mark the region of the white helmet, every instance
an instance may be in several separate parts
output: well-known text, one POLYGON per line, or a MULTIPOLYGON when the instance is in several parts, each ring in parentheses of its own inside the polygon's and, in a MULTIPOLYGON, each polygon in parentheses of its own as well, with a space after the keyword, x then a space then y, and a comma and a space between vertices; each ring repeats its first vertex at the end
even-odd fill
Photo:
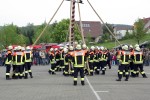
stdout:
POLYGON ((103 46, 99 49, 104 50, 104 47, 103 46))
POLYGON ((140 51, 141 50, 140 47, 136 47, 135 49, 136 51, 140 51))
POLYGON ((76 47, 77 50, 80 50, 81 49, 81 45, 78 44, 76 47))
POLYGON ((51 48, 50 51, 53 51, 55 49, 51 48))
POLYGON ((82 46, 83 49, 86 49, 87 47, 84 43, 82 46))
POLYGON ((134 47, 135 47, 135 48, 140 46, 137 44, 136 43, 134 47))
POLYGON ((15 46, 13 50, 17 50, 17 46, 16 48, 15 46))
POLYGON ((12 50, 14 48, 12 46, 8 46, 8 50, 12 50))
POLYGON ((96 48, 93 46, 92 45, 90 49, 93 50, 96 48))
POLYGON ((23 47, 19 46, 18 45, 17 50, 21 50, 22 48, 23 47))
POLYGON ((70 45, 69 50, 73 50, 73 46, 71 46, 70 45))
POLYGON ((128 47, 133 48, 133 46, 131 45, 128 47))
POLYGON ((28 45, 26 48, 26 50, 30 50, 31 49, 28 45))
POLYGON ((121 48, 124 50, 128 50, 128 46, 126 45, 125 45, 121 48))
POLYGON ((77 41, 73 43, 76 45, 79 43, 77 41))
POLYGON ((64 47, 60 47, 60 50, 64 49, 62 48, 64 47))
POLYGON ((56 51, 59 49, 57 48, 53 49, 56 51))
POLYGON ((66 46, 65 44, 64 48, 68 48, 67 44, 66 46))
POLYGON ((25 47, 21 47, 22 51, 25 51, 25 47))
POLYGON ((65 54, 66 53, 68 52, 68 49, 66 48, 63 49, 65 54))

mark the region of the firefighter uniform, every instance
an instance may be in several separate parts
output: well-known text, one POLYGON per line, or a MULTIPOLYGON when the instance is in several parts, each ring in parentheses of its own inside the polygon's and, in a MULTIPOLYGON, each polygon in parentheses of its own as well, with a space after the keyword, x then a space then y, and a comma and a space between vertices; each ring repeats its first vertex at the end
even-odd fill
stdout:
POLYGON ((68 76, 69 74, 69 58, 68 49, 66 48, 64 48, 64 64, 65 66, 63 74, 64 76, 68 76))
POLYGON ((74 50, 73 46, 71 46, 70 45, 68 54, 69 58, 69 74, 73 76, 74 75, 74 71, 72 59, 73 54, 74 50))
POLYGON ((84 73, 85 59, 86 59, 85 56, 85 52, 81 50, 81 45, 77 45, 76 47, 76 51, 74 51, 73 55, 73 59, 74 73, 74 85, 77 85, 77 82, 78 72, 80 72, 81 82, 82 85, 86 84, 84 82, 84 73))
MULTIPOLYGON (((134 68, 133 59, 130 59, 130 66, 129 64, 130 72, 130 76, 133 77, 134 75, 134 68)), ((134 52, 133 46, 131 44, 130 46, 130 55, 133 56, 134 52)))
POLYGON ((32 78, 33 78, 31 69, 32 61, 32 50, 31 52, 30 47, 27 46, 25 52, 24 50, 25 60, 25 77, 23 78, 27 79, 28 77, 28 72, 30 76, 32 78))
POLYGON ((126 77, 125 81, 128 81, 129 75, 129 70, 130 56, 130 52, 128 50, 128 46, 126 45, 122 47, 123 51, 121 51, 120 62, 119 60, 120 64, 118 70, 119 74, 118 72, 118 79, 115 81, 121 81, 123 74, 123 70, 125 70, 125 77, 126 77))
POLYGON ((63 71, 65 66, 64 65, 64 52, 62 48, 61 47, 60 54, 60 70, 63 69, 63 71))
POLYGON ((95 57, 94 52, 91 48, 91 50, 88 55, 89 55, 88 58, 89 65, 89 69, 86 70, 90 70, 90 75, 94 76, 93 75, 94 67, 94 59, 95 57))
POLYGON ((60 52, 56 47, 55 49, 55 53, 56 65, 56 69, 54 70, 58 71, 60 66, 59 67, 60 63, 60 52))
POLYGON ((10 73, 12 60, 12 54, 11 49, 12 51, 12 46, 10 46, 9 45, 8 50, 6 54, 6 59, 5 63, 6 67, 6 80, 9 80, 10 78, 10 73))
POLYGON ((135 50, 134 54, 132 56, 134 66, 134 70, 133 73, 134 73, 133 77, 137 77, 139 74, 139 69, 140 71, 140 72, 143 77, 143 78, 147 78, 147 77, 143 69, 143 61, 144 57, 143 56, 143 52, 141 52, 139 47, 136 47, 135 50))
POLYGON ((111 55, 109 50, 107 50, 107 54, 108 58, 107 60, 107 64, 110 70, 111 68, 111 55))
POLYGON ((17 47, 15 47, 13 51, 12 56, 13 56, 12 59, 13 71, 12 78, 15 79, 15 75, 16 65, 16 61, 15 57, 17 57, 15 55, 17 51, 17 47))
POLYGON ((106 50, 104 49, 102 52, 101 59, 100 57, 100 62, 102 73, 102 75, 106 75, 105 74, 106 67, 105 67, 107 64, 107 60, 108 58, 106 50))
POLYGON ((18 46, 17 50, 19 50, 15 53, 14 57, 15 55, 15 62, 16 66, 15 73, 15 79, 19 79, 18 78, 22 79, 23 75, 23 68, 22 68, 24 63, 25 57, 24 59, 24 54, 21 50, 21 46, 18 46))
POLYGON ((49 73, 52 74, 57 74, 55 73, 56 63, 55 58, 54 49, 52 48, 51 47, 49 55, 51 67, 49 70, 49 73))

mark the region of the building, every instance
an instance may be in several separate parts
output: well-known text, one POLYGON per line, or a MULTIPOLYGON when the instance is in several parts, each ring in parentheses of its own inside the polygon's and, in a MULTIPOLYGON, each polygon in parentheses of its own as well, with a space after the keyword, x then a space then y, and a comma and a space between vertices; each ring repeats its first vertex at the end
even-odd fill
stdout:
POLYGON ((117 24, 113 24, 114 29, 114 33, 117 39, 121 39, 125 36, 126 32, 132 33, 133 29, 133 26, 131 25, 117 24))
MULTIPOLYGON (((85 40, 89 35, 92 39, 93 40, 95 40, 103 34, 102 27, 102 26, 101 22, 97 21, 82 21, 82 27, 85 40)), ((80 28, 80 23, 81 22, 77 21, 76 22, 79 26, 80 28)))
POLYGON ((143 27, 149 31, 146 32, 150 33, 150 17, 148 18, 143 18, 144 24, 146 25, 143 27))

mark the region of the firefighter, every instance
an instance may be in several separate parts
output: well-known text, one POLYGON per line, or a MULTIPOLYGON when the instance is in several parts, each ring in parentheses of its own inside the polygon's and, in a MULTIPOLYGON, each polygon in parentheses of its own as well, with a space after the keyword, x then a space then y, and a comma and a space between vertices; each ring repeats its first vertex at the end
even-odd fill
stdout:
POLYGON ((12 51, 13 47, 12 46, 8 46, 8 50, 7 50, 5 63, 6 67, 6 80, 10 80, 10 73, 12 60, 12 51))
MULTIPOLYGON (((24 64, 22 66, 23 74, 23 78, 25 75, 25 61, 24 64)), ((24 54, 25 50, 25 47, 21 47, 21 50, 24 54)))
POLYGON ((15 74, 16 66, 16 62, 15 55, 17 51, 17 47, 14 47, 12 55, 13 57, 12 58, 13 62, 12 60, 13 64, 12 62, 13 68, 13 69, 12 72, 13 70, 12 77, 14 80, 15 78, 15 74))
POLYGON ((53 74, 52 75, 56 74, 55 71, 56 66, 55 55, 54 50, 55 49, 51 48, 49 54, 50 61, 51 67, 49 70, 49 74, 53 74))
POLYGON ((31 69, 32 61, 32 52, 30 47, 28 46, 27 45, 25 52, 24 50, 25 58, 25 77, 23 78, 27 79, 28 77, 28 72, 29 74, 32 79, 33 78, 31 69))
POLYGON ((94 51, 95 47, 93 46, 91 46, 90 51, 88 55, 88 58, 89 68, 87 68, 87 71, 91 73, 87 73, 90 74, 92 76, 93 76, 94 66, 94 60, 95 56, 94 51))
MULTIPOLYGON (((134 75, 133 71, 134 73, 134 68, 133 61, 134 60, 130 59, 130 66, 129 64, 130 72, 130 76, 133 77, 134 75)), ((130 52, 130 56, 132 56, 134 54, 134 50, 132 45, 130 45, 129 48, 130 52)))
POLYGON ((139 73, 138 69, 139 69, 141 74, 143 77, 143 78, 147 78, 147 77, 143 69, 143 64, 144 58, 143 53, 139 47, 137 46, 135 49, 135 51, 133 55, 132 56, 134 67, 134 72, 132 73, 134 73, 133 77, 138 77, 139 73))
POLYGON ((73 59, 74 73, 74 84, 76 87, 77 83, 78 72, 80 72, 81 82, 82 85, 85 85, 84 80, 84 66, 86 61, 84 60, 86 60, 85 56, 85 52, 81 50, 81 45, 78 44, 76 47, 76 49, 73 54, 72 59, 73 59))
POLYGON ((69 46, 69 53, 68 51, 69 59, 69 73, 72 77, 74 75, 74 71, 73 67, 72 58, 74 50, 73 46, 69 46))
POLYGON ((64 54, 63 47, 60 47, 60 72, 62 68, 63 70, 64 68, 64 54))
POLYGON ((54 70, 58 71, 60 66, 59 67, 60 63, 60 52, 57 47, 56 49, 55 47, 55 53, 56 65, 56 69, 54 70))
POLYGON ((118 75, 118 79, 115 81, 121 81, 123 74, 123 70, 125 70, 125 78, 126 76, 125 81, 128 81, 129 75, 129 69, 130 57, 130 53, 128 49, 128 47, 129 46, 125 45, 121 48, 123 49, 121 52, 120 59, 119 63, 120 62, 119 68, 118 71, 119 72, 118 75))
POLYGON ((66 48, 64 48, 64 64, 65 66, 63 74, 64 76, 68 76, 69 74, 69 58, 68 49, 66 48))
POLYGON ((107 60, 107 64, 110 70, 111 68, 111 55, 109 49, 107 49, 107 53, 108 59, 107 60))
POLYGON ((86 58, 87 63, 86 61, 84 69, 85 74, 89 74, 90 76, 90 71, 88 59, 89 51, 88 53, 88 48, 85 43, 84 45, 83 43, 82 47, 82 51, 85 52, 85 55, 87 59, 86 58))
POLYGON ((121 54, 122 48, 120 46, 117 50, 116 48, 116 53, 117 61, 117 65, 119 65, 119 62, 121 54))
POLYGON ((15 62, 16 66, 15 75, 15 79, 19 79, 18 78, 22 79, 23 75, 23 67, 22 69, 24 62, 25 58, 24 57, 24 53, 20 50, 22 49, 21 46, 18 46, 17 49, 17 51, 14 56, 15 56, 15 62))
POLYGON ((100 58, 100 62, 102 73, 102 75, 105 75, 105 73, 107 62, 108 57, 107 54, 107 49, 103 47, 102 50, 102 54, 100 58))

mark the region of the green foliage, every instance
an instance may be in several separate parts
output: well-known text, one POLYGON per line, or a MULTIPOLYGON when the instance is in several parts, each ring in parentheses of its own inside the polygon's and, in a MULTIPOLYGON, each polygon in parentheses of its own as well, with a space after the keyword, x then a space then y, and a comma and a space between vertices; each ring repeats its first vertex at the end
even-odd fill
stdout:
POLYGON ((0 44, 2 45, 1 48, 4 47, 5 47, 9 45, 15 44, 19 45, 24 44, 26 43, 26 39, 23 35, 19 34, 17 34, 18 28, 18 27, 12 24, 8 24, 10 25, 4 25, 0 30, 0 44))
POLYGON ((21 26, 20 31, 19 30, 17 31, 24 35, 25 36, 29 39, 29 44, 33 44, 33 40, 32 39, 34 36, 35 30, 34 29, 34 25, 29 23, 26 27, 22 27, 21 26))
POLYGON ((127 29, 125 36, 123 37, 124 41, 126 39, 132 38, 133 36, 133 34, 128 32, 128 31, 127 29))
POLYGON ((143 38, 147 31, 144 27, 144 23, 142 19, 138 19, 135 23, 134 25, 134 29, 133 34, 135 38, 135 39, 138 43, 139 45, 140 40, 143 38))
POLYGON ((92 41, 91 34, 91 33, 87 33, 86 42, 87 46, 88 45, 91 43, 88 43, 92 41))
MULTIPOLYGON (((103 25, 102 30, 103 28, 102 42, 103 40, 103 42, 112 40, 111 37, 110 33, 107 28, 103 25)), ((110 30, 112 33, 113 31, 113 26, 111 24, 105 23, 110 30)))

